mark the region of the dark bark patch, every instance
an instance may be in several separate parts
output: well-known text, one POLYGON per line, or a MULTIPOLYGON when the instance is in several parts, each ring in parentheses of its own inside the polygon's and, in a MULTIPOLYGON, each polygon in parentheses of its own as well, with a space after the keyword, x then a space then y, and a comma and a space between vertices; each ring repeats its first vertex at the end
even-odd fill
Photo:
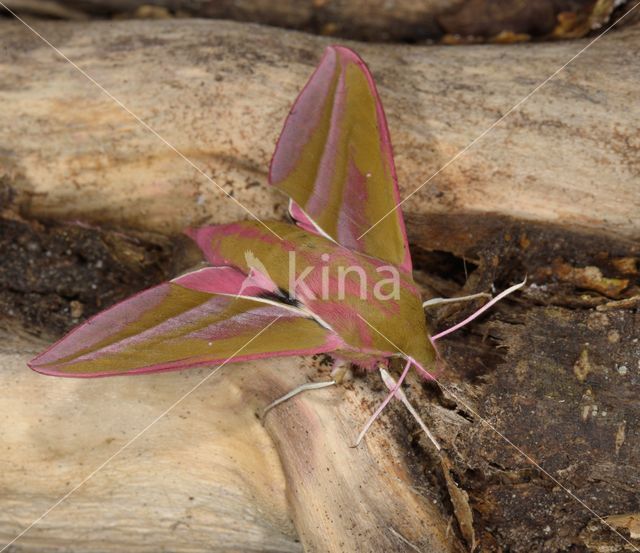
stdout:
MULTIPOLYGON (((161 282, 177 271, 183 257, 176 254, 184 248, 176 248, 176 241, 155 235, 118 231, 92 227, 75 222, 48 222, 23 219, 9 208, 0 214, 0 249, 2 256, 0 267, 0 325, 8 327, 17 324, 31 333, 51 338, 59 336, 83 320, 136 292, 161 282)), ((4 205, 10 204, 11 192, 3 187, 4 205)))
MULTIPOLYGON (((562 487, 566 487, 599 515, 613 518, 640 511, 640 445, 640 407, 636 399, 640 376, 640 315, 637 308, 639 244, 610 235, 593 235, 574 229, 486 215, 481 216, 439 215, 407 218, 413 249, 425 251, 416 256, 418 268, 428 283, 446 283, 446 276, 426 263, 434 257, 427 252, 447 252, 462 259, 471 259, 477 266, 464 286, 457 284, 459 275, 453 274, 447 286, 456 293, 501 289, 529 274, 529 285, 476 322, 439 342, 446 365, 438 378, 454 409, 444 414, 427 394, 417 402, 435 427, 448 430, 437 435, 450 456, 457 481, 468 494, 481 551, 626 551, 624 542, 562 487), (536 467, 496 432, 503 434, 545 470, 536 467)), ((444 306, 431 312, 432 326, 439 330, 457 322, 479 306, 444 306)))

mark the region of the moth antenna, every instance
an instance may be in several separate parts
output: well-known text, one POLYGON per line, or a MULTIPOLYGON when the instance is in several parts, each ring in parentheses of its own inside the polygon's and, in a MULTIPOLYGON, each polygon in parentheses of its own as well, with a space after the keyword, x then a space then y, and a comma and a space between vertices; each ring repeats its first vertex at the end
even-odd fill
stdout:
MULTIPOLYGON (((439 452, 442 448, 436 439, 413 406, 409 401, 402 389, 399 388, 395 393, 395 397, 401 401, 439 452)), ((380 374, 383 381, 389 390, 392 390, 396 383, 389 373, 383 368, 379 368, 380 374)))
POLYGON ((451 303, 468 301, 483 297, 492 298, 491 294, 484 292, 474 294, 465 296, 449 298, 432 298, 422 303, 423 308, 447 303, 451 303))
POLYGON ((404 369, 400 377, 393 387, 393 388, 367 422, 357 438, 355 443, 350 447, 358 447, 368 430, 382 412, 389 402, 400 388, 408 372, 413 360, 408 358, 404 369))
POLYGON ((264 408, 260 417, 263 421, 269 411, 278 405, 305 391, 319 389, 331 386, 336 384, 336 381, 333 380, 325 382, 316 382, 306 383, 295 388, 286 394, 274 401, 264 408))
POLYGON ((505 297, 526 285, 526 276, 523 281, 510 287, 499 294, 461 322, 429 338, 431 339, 432 344, 439 339, 459 329, 468 324, 505 297))

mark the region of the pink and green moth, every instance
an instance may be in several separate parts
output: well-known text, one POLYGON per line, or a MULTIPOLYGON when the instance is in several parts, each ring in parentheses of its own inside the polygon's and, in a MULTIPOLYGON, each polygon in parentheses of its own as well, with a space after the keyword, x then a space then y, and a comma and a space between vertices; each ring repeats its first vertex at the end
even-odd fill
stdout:
POLYGON ((327 48, 321 62, 295 102, 278 141, 269 171, 269 183, 289 197, 289 212, 294 223, 249 221, 187 230, 211 266, 188 273, 140 293, 100 313, 79 326, 28 364, 42 374, 71 377, 92 377, 153 372, 279 356, 295 356, 325 353, 370 370, 386 365, 392 357, 404 359, 402 375, 374 416, 378 414, 397 390, 412 365, 427 378, 436 358, 433 342, 439 335, 429 338, 420 292, 412 277, 412 265, 402 214, 389 134, 384 112, 372 77, 364 62, 349 48, 334 46, 327 48))

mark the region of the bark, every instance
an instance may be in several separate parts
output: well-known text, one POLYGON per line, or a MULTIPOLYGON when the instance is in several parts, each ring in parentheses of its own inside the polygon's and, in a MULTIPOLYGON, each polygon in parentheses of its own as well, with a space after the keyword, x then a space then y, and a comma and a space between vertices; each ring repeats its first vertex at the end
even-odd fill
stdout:
MULTIPOLYGON (((229 366, 211 378, 20 539, 15 544, 14 551, 248 551, 265 552, 338 551, 408 551, 399 535, 426 551, 464 551, 446 534, 448 523, 439 510, 440 502, 416 492, 403 448, 389 445, 393 440, 381 433, 356 450, 349 446, 369 413, 361 408, 363 402, 377 400, 362 381, 345 389, 328 390, 297 399, 269 414, 264 428, 256 415, 269 402, 310 377, 328 378, 326 366, 319 372, 312 360, 290 359, 229 366)), ((208 369, 130 379, 60 380, 44 379, 24 368, 26 360, 44 346, 44 342, 4 337, 0 359, 3 385, 11 385, 11 393, 2 398, 4 458, 0 536, 4 546, 20 532, 210 373, 208 369)))
MULTIPOLYGON (((440 383, 452 406, 472 421, 453 432, 443 429, 446 444, 456 451, 456 471, 471 499, 477 538, 485 551, 500 551, 506 546, 516 551, 608 551, 634 551, 640 536, 637 531, 640 450, 632 440, 640 428, 640 411, 633 391, 638 381, 640 278, 638 241, 615 240, 605 235, 581 232, 563 225, 539 224, 485 214, 478 216, 437 216, 427 222, 419 216, 411 217, 411 239, 419 265, 425 268, 424 282, 444 291, 452 282, 465 282, 460 292, 487 290, 496 282, 504 286, 527 273, 531 283, 511 305, 502 305, 489 319, 447 339, 440 346, 446 365, 440 383), (516 448, 505 445, 505 436, 546 471, 537 470, 516 448), (627 541, 613 532, 594 513, 619 532, 627 541), (583 501, 593 512, 578 504, 576 497, 583 501)), ((467 311, 430 313, 436 329, 445 328, 464 317, 467 311)))
POLYGON ((8 0, 7 5, 20 13, 67 19, 85 19, 89 17, 119 17, 164 18, 175 16, 201 17, 251 22, 306 31, 324 35, 378 42, 387 41, 404 41, 413 42, 429 40, 449 42, 493 40, 510 42, 539 38, 572 38, 584 36, 608 22, 613 14, 613 20, 626 12, 633 3, 610 0, 540 0, 533 2, 522 0, 424 0, 417 2, 410 0, 335 0, 329 1, 293 0, 274 2, 263 0, 221 0, 205 2, 190 0, 110 0, 106 1, 88 0, 8 0))
MULTIPOLYGON (((422 551, 460 551, 477 543, 481 551, 632 551, 631 547, 494 433, 499 430, 637 547, 639 435, 638 380, 638 281, 637 108, 637 29, 630 28, 604 38, 404 204, 418 280, 429 297, 503 288, 528 274, 529 286, 469 329, 443 341, 439 386, 410 379, 406 392, 445 449, 441 459, 399 404, 391 406, 357 451, 347 447, 385 393, 374 373, 343 387, 308 394, 269 414, 264 429, 254 415, 260 406, 307 379, 326 380, 329 369, 321 359, 245 364, 225 368, 16 543, 16 550, 247 551, 414 551, 403 539, 422 551)), ((195 260, 175 234, 189 224, 230 221, 247 216, 200 175, 18 25, 3 22, 1 39, 4 51, 0 137, 5 261, 0 266, 3 308, 2 370, 5 456, 0 534, 6 542, 207 374, 205 370, 93 381, 55 380, 30 373, 23 363, 62 329, 124 295, 175 273, 195 260), (68 225, 78 219, 104 226, 68 225)), ((37 25, 43 34, 240 201, 261 217, 281 217, 285 202, 264 186, 268 159, 286 111, 326 43, 323 39, 231 23, 176 21, 37 25)), ((358 45, 374 72, 389 116, 404 198, 583 45, 555 43, 502 47, 423 48, 358 45)), ((447 306, 427 312, 434 331, 459 321, 475 306, 447 306)))
MULTIPOLYGON (((373 69, 389 119, 403 199, 425 184, 403 204, 405 211, 423 214, 472 211, 489 211, 541 221, 556 221, 631 237, 637 236, 636 218, 640 201, 635 184, 639 174, 637 121, 640 114, 636 98, 640 80, 636 50, 639 34, 636 27, 605 36, 438 174, 445 165, 583 47, 582 43, 529 44, 516 47, 422 48, 363 45, 357 47, 373 69)), ((261 218, 283 215, 284 199, 263 186, 274 143, 289 107, 327 44, 326 39, 230 23, 175 20, 163 22, 92 23, 88 25, 42 24, 37 27, 81 67, 206 174, 261 218)), ((113 222, 169 233, 203 221, 225 222, 250 216, 226 200, 220 190, 19 23, 3 23, 2 41, 7 49, 0 102, 11 107, 0 112, 0 172, 25 200, 25 212, 42 217, 63 216, 90 222, 113 222), (126 194, 114 193, 126 186, 126 194)))

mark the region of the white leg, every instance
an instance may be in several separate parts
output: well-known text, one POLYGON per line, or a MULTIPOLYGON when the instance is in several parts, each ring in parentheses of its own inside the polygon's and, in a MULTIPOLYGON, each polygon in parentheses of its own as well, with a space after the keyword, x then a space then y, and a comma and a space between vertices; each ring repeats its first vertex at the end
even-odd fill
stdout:
POLYGON ((333 380, 325 382, 307 383, 295 388, 283 396, 277 399, 262 410, 261 419, 264 419, 269 411, 278 405, 290 399, 300 393, 309 390, 319 389, 334 385, 337 383, 333 380))
POLYGON ((389 394, 367 422, 357 438, 356 442, 352 447, 357 447, 364 437, 369 428, 381 413, 389 402, 400 388, 407 374, 412 363, 412 359, 408 359, 405 367, 399 379, 389 394))
POLYGON ((483 292, 478 293, 466 296, 449 298, 433 298, 422 303, 423 307, 431 307, 437 305, 449 303, 468 301, 484 297, 491 299, 491 294, 483 292))
MULTIPOLYGON (((401 401, 434 445, 439 452, 441 450, 441 446, 423 421, 415 409, 408 400, 404 392, 399 387, 395 393, 395 397, 401 401)), ((396 382, 384 368, 380 368, 381 378, 389 390, 396 388, 396 382)))

